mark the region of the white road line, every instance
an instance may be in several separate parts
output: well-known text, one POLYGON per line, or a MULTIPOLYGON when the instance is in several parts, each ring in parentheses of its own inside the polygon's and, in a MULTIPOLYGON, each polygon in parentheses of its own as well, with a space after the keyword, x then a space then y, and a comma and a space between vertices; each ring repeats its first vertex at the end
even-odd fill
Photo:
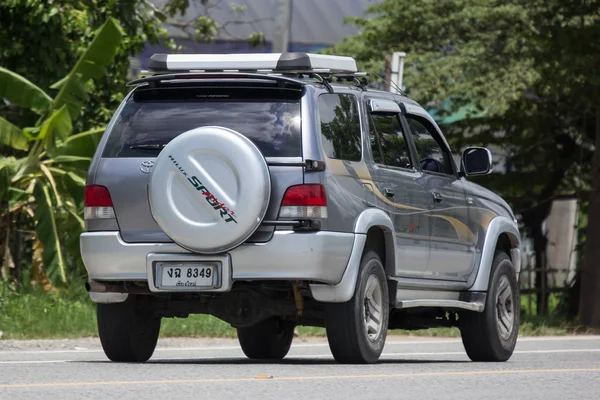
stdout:
MULTIPOLYGON (((466 353, 463 351, 458 351, 456 352, 404 352, 400 353, 396 352, 392 353, 382 353, 382 357, 399 357, 422 356, 435 356, 458 355, 462 355, 466 357, 466 353)), ((600 352, 600 349, 550 349, 548 350, 530 350, 514 351, 514 354, 537 354, 568 353, 591 352, 600 352)), ((291 359, 300 358, 332 358, 331 355, 318 354, 308 355, 292 355, 287 356, 291 359)))
POLYGON ((581 335, 583 336, 567 336, 545 337, 540 337, 542 336, 536 337, 537 336, 531 337, 521 337, 517 340, 520 342, 549 341, 575 341, 596 340, 600 340, 600 336, 596 335, 591 335, 587 336, 581 335))
MULTIPOLYGON (((564 353, 594 352, 600 352, 600 349, 597 348, 593 349, 559 349, 537 350, 517 350, 512 354, 541 354, 564 353)), ((463 351, 459 351, 457 352, 421 352, 389 353, 382 353, 383 356, 425 356, 455 355, 464 355, 466 358, 466 353, 463 351)))
MULTIPOLYGON (((463 351, 457 351, 453 352, 387 352, 380 355, 384 358, 389 357, 442 356, 464 356, 466 359, 466 353, 463 351)), ((565 353, 579 353, 600 352, 599 348, 589 348, 585 349, 558 349, 536 350, 517 350, 513 354, 542 354, 565 353)), ((17 360, 13 361, 0 361, 0 364, 35 364, 58 363, 67 363, 74 360, 30 360, 22 361, 17 360)), ((287 360, 301 359, 313 359, 334 358, 329 354, 289 354, 287 360)), ((205 356, 197 358, 198 361, 210 359, 233 360, 243 360, 247 359, 243 355, 227 356, 205 356)), ((163 358, 151 359, 151 362, 177 362, 181 358, 163 358)))
MULTIPOLYGON (((565 336, 561 337, 523 337, 518 339, 518 342, 529 342, 564 341, 568 342, 577 341, 600 341, 600 336, 565 336)), ((86 349, 68 350, 10 350, 0 351, 0 355, 5 354, 51 354, 74 353, 102 353, 102 349, 86 349)), ((385 346, 408 345, 433 345, 442 344, 461 343, 461 339, 442 339, 440 340, 433 339, 429 340, 414 340, 392 341, 387 342, 385 346)), ((240 346, 209 346, 202 347, 157 347, 155 351, 159 352, 164 351, 210 351, 233 350, 240 350, 240 346)), ((292 345, 292 349, 297 348, 306 348, 329 347, 325 341, 324 343, 301 343, 292 345)))
POLYGON ((68 360, 29 360, 25 361, 0 361, 0 364, 38 364, 57 363, 65 363, 70 361, 68 360))
MULTIPOLYGON (((392 353, 382 353, 381 357, 400 357, 423 356, 448 356, 461 355, 467 357, 465 351, 458 351, 456 352, 404 352, 400 353, 396 352, 392 353)), ((568 353, 591 352, 600 352, 600 349, 550 349, 548 350, 531 350, 515 351, 514 354, 519 354, 568 353)), ((304 359, 312 359, 333 358, 331 354, 289 354, 285 360, 304 359)), ((200 361, 210 359, 219 359, 226 360, 230 359, 234 360, 243 359, 241 360, 247 359, 243 356, 203 356, 197 360, 200 361)), ((175 362, 181 359, 177 358, 159 358, 155 359, 151 359, 151 362, 175 362)))
POLYGON ((0 351, 0 356, 6 354, 58 354, 79 353, 102 353, 103 351, 99 349, 95 350, 83 349, 85 350, 12 350, 0 351))
POLYGON ((566 353, 589 352, 600 352, 600 348, 594 348, 592 349, 559 349, 537 350, 528 350, 516 351, 513 353, 520 354, 531 354, 542 353, 542 354, 546 353, 550 354, 551 353, 566 353))

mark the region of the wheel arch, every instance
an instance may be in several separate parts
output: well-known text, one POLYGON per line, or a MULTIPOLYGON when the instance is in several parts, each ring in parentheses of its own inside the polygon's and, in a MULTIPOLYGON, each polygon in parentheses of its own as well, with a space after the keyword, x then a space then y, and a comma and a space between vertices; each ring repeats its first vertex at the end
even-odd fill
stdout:
POLYGON ((356 219, 354 230, 355 234, 367 234, 365 247, 377 252, 380 257, 385 269, 386 275, 394 275, 395 271, 395 253, 396 247, 394 231, 394 227, 390 217, 384 211, 377 209, 367 209, 356 219))
POLYGON ((521 239, 520 235, 516 222, 507 217, 502 216, 498 216, 491 221, 487 229, 479 267, 476 277, 473 284, 469 290, 472 291, 487 291, 492 267, 495 254, 499 250, 506 251, 512 261, 518 279, 520 268, 520 252, 519 248, 521 239))
POLYGON ((312 296, 316 301, 338 303, 349 301, 354 293, 358 277, 358 273, 363 252, 367 246, 373 246, 372 250, 381 252, 379 256, 384 255, 385 262, 383 259, 385 271, 387 276, 393 275, 395 270, 395 245, 394 226, 389 216, 381 210, 373 208, 362 212, 356 220, 354 227, 355 240, 347 266, 341 281, 335 285, 313 284, 310 285, 312 296), (384 247, 382 250, 380 242, 383 236, 384 247))

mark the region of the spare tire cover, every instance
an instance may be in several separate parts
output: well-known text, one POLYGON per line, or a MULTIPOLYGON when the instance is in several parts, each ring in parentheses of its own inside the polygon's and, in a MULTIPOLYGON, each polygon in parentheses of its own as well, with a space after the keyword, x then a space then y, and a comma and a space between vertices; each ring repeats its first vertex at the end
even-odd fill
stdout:
POLYGON ((265 215, 270 200, 271 184, 268 166, 260 150, 245 136, 228 128, 209 126, 194 129, 181 134, 167 144, 156 160, 149 182, 149 199, 152 215, 160 227, 170 238, 181 246, 195 252, 212 254, 227 251, 243 243, 258 227, 265 215))

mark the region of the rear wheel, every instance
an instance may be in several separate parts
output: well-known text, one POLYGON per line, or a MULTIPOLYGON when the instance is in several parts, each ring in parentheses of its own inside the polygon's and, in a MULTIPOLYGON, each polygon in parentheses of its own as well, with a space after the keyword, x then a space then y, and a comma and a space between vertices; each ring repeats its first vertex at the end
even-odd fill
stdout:
POLYGON ((248 358, 260 360, 270 359, 277 360, 283 359, 287 354, 290 348, 294 334, 295 323, 292 321, 286 321, 276 317, 272 317, 257 324, 249 327, 237 328, 238 339, 244 353, 248 358))
POLYGON ((467 354, 472 361, 506 361, 512 356, 517 340, 520 322, 520 312, 519 289, 515 270, 509 257, 505 252, 498 252, 494 259, 488 292, 484 311, 480 313, 476 312, 465 312, 460 315, 459 320, 462 339, 467 354))
POLYGON ((330 348, 335 360, 341 363, 373 363, 378 361, 384 346, 387 332, 389 317, 389 297, 386 278, 383 266, 379 257, 373 250, 367 250, 363 256, 361 262, 358 279, 354 295, 347 303, 330 303, 326 305, 326 330, 330 348))
POLYGON ((105 304, 97 304, 97 321, 100 340, 105 354, 111 361, 120 362, 145 362, 151 357, 156 346, 160 330, 161 318, 154 315, 149 311, 143 308, 143 299, 130 294, 125 303, 105 304))

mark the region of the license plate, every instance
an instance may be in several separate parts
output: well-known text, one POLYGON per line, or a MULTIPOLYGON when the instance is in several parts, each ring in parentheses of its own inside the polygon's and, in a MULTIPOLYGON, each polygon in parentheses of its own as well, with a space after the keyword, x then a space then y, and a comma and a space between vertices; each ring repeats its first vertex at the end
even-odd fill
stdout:
POLYGON ((217 269, 215 264, 210 264, 168 263, 158 263, 159 275, 161 279, 159 287, 187 288, 213 287, 215 282, 217 282, 217 269))

